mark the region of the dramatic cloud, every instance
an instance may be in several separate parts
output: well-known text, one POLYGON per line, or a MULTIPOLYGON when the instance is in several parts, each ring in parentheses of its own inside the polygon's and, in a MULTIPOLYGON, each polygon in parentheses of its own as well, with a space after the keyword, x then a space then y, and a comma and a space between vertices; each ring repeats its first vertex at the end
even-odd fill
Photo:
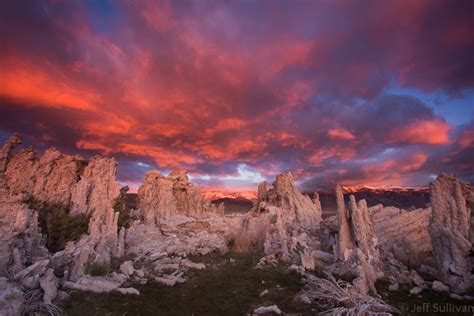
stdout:
POLYGON ((193 181, 213 189, 253 189, 261 179, 270 179, 279 172, 292 171, 304 190, 332 187, 336 182, 348 185, 425 185, 440 171, 454 172, 464 180, 474 181, 474 110, 474 46, 473 19, 474 5, 472 1, 385 1, 381 2, 275 1, 236 2, 204 1, 5 1, 0 4, 0 141, 16 130, 42 150, 51 145, 67 152, 88 157, 98 153, 113 156, 119 160, 119 180, 136 188, 147 169, 158 168, 165 172, 179 167, 191 171, 193 181))

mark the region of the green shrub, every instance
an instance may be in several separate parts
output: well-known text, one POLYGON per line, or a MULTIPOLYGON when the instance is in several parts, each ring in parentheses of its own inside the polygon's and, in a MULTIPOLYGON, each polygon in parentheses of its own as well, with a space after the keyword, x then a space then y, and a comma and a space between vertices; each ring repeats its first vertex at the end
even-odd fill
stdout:
POLYGON ((228 250, 233 250, 233 249, 235 246, 235 239, 233 238, 231 238, 227 240, 227 247, 230 249, 228 250))
POLYGON ((302 246, 298 241, 297 243, 294 249, 293 249, 295 253, 299 254, 300 255, 304 252, 305 248, 306 247, 302 246))
POLYGON ((86 214, 72 215, 71 216, 69 207, 59 204, 54 204, 42 203, 34 200, 30 200, 29 203, 30 208, 37 210, 39 215, 38 218, 39 224, 41 231, 46 237, 46 246, 50 251, 55 252, 63 250, 67 242, 77 240, 88 231, 89 218, 86 214))
POLYGON ((109 265, 105 263, 95 262, 90 262, 87 267, 86 272, 92 276, 105 276, 109 271, 109 265))

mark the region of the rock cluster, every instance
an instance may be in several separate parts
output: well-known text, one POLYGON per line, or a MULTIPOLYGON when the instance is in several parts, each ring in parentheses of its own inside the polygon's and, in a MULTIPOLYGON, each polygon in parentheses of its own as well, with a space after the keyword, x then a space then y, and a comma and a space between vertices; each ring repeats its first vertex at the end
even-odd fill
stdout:
POLYGON ((349 212, 347 212, 341 187, 337 185, 336 190, 336 197, 338 209, 339 232, 335 249, 335 253, 338 259, 350 265, 355 271, 357 277, 353 282, 359 293, 365 296, 370 293, 376 295, 375 280, 383 275, 379 248, 372 218, 365 200, 356 201, 354 195, 350 195, 349 212))
MULTIPOLYGON (((124 250, 125 230, 118 232, 118 214, 111 208, 120 191, 115 181, 116 164, 113 158, 95 157, 88 163, 79 157, 63 155, 55 149, 49 149, 39 160, 31 147, 13 154, 14 148, 21 143, 21 137, 16 133, 5 143, 0 153, 0 223, 0 273, 14 274, 13 283, 7 282, 6 291, 14 291, 15 287, 32 290, 41 288, 43 294, 41 303, 50 306, 57 295, 60 282, 54 274, 54 269, 61 266, 66 269, 66 278, 80 278, 85 272, 85 267, 90 260, 110 261, 111 257, 123 255, 124 250), (82 213, 90 216, 89 233, 81 238, 77 243, 70 243, 65 250, 51 256, 43 243, 43 238, 38 225, 38 211, 29 208, 25 203, 27 199, 50 204, 58 204, 72 207, 76 213, 82 213)), ((9 302, 0 307, 0 314, 9 314, 11 309, 9 302)), ((17 307, 27 314, 29 307, 19 302, 17 307)))
POLYGON ((260 183, 258 190, 258 203, 257 207, 259 207, 263 201, 267 205, 278 207, 286 211, 284 216, 295 220, 298 223, 305 229, 318 229, 321 221, 322 212, 320 203, 315 203, 306 195, 304 195, 295 187, 291 173, 283 173, 278 175, 271 189, 267 190, 266 182, 260 183))
POLYGON ((159 223, 161 219, 167 218, 178 214, 198 218, 203 216, 209 212, 223 212, 223 208, 217 209, 209 202, 206 202, 197 186, 190 183, 186 172, 182 170, 171 172, 168 176, 164 176, 158 171, 148 171, 145 176, 144 182, 138 191, 139 201, 139 207, 145 224, 149 225, 159 223))
POLYGON ((471 217, 470 210, 466 205, 466 201, 463 195, 461 185, 453 175, 441 174, 436 180, 430 184, 431 205, 433 212, 429 225, 429 232, 433 246, 433 252, 441 280, 445 283, 456 293, 462 293, 468 290, 472 286, 471 263, 469 259, 469 252, 471 251, 472 245, 469 238, 471 225, 470 223, 471 217))

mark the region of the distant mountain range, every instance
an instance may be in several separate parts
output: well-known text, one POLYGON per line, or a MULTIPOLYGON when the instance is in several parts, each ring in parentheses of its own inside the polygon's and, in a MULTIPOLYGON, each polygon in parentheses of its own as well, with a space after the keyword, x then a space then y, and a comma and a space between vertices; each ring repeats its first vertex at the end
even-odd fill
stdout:
MULTIPOLYGON (((423 187, 382 187, 359 186, 355 187, 343 187, 343 191, 347 202, 349 199, 349 195, 353 194, 357 200, 365 199, 370 207, 379 204, 386 206, 392 206, 407 209, 423 208, 430 204, 429 188, 423 187)), ((203 194, 206 200, 211 201, 215 204, 224 203, 227 211, 241 211, 250 210, 253 202, 257 199, 257 192, 252 191, 234 192, 208 191, 204 191, 203 194)), ((336 211, 336 204, 334 190, 330 191, 319 191, 322 208, 324 213, 332 213, 336 211)), ((312 199, 315 193, 307 193, 312 199)))
POLYGON ((203 191, 202 193, 205 199, 209 201, 213 201, 215 200, 228 198, 229 199, 244 199, 252 201, 257 199, 257 192, 253 191, 230 192, 213 191, 203 191))

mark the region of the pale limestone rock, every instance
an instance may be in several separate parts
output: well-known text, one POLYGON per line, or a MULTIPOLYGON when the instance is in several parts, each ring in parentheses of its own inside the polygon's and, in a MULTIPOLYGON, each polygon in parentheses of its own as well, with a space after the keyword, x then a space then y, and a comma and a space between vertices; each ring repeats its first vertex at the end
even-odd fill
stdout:
POLYGON ((67 205, 70 203, 73 190, 80 174, 81 169, 85 162, 81 157, 64 155, 54 148, 49 148, 43 155, 38 162, 35 172, 35 181, 31 195, 33 197, 39 201, 54 204, 58 203, 63 205, 67 205))
POLYGON ((160 277, 155 277, 155 282, 168 286, 173 286, 177 284, 178 283, 183 283, 186 281, 183 277, 182 279, 183 274, 182 272, 176 271, 174 273, 170 274, 165 274, 160 277))
POLYGON ((169 176, 165 177, 158 171, 148 171, 145 176, 144 182, 138 191, 139 201, 139 206, 146 225, 154 225, 163 219, 168 218, 177 214, 198 218, 210 212, 218 213, 222 213, 222 207, 217 209, 208 202, 205 201, 200 191, 194 184, 190 183, 185 171, 172 171, 169 176))
POLYGON ((35 289, 40 287, 39 278, 38 274, 33 276, 29 276, 22 279, 21 280, 20 282, 23 287, 27 289, 35 289))
POLYGON ((351 238, 351 232, 350 232, 348 216, 344 200, 342 189, 340 185, 337 185, 335 192, 337 205, 337 209, 339 224, 339 229, 337 239, 336 255, 339 260, 345 261, 350 260, 353 254, 354 248, 354 244, 351 238))
POLYGON ((314 271, 314 270, 316 266, 314 258, 313 253, 311 250, 305 249, 304 251, 300 253, 300 255, 301 265, 308 271, 314 271))
POLYGON ((448 293, 450 292, 450 288, 442 282, 435 280, 432 285, 432 289, 437 292, 441 292, 448 293))
POLYGON ((386 257, 389 253, 393 253, 398 260, 407 266, 416 267, 423 263, 427 258, 432 256, 432 251, 431 238, 428 231, 429 219, 432 213, 431 208, 413 210, 409 211, 392 207, 384 207, 381 205, 368 209, 371 213, 377 238, 381 251, 382 256, 386 257))
POLYGON ((122 226, 119 232, 117 243, 117 249, 115 255, 115 257, 119 258, 124 256, 125 248, 125 240, 126 228, 122 226))
MULTIPOLYGON (((382 266, 380 258, 380 253, 378 247, 372 220, 365 200, 360 200, 357 204, 353 195, 351 195, 349 204, 350 214, 348 221, 348 226, 354 247, 354 256, 347 260, 354 265, 357 276, 353 283, 358 290, 363 296, 369 294, 376 294, 375 282, 382 274, 382 266)), ((341 219, 345 218, 342 215, 341 219)), ((343 225, 341 220, 340 225, 343 225)))
POLYGON ((291 173, 278 174, 272 188, 267 191, 267 197, 264 202, 268 205, 279 207, 287 211, 285 215, 295 219, 304 229, 319 229, 319 225, 321 221, 321 209, 307 196, 302 194, 294 185, 291 173))
POLYGON ((119 268, 122 273, 130 277, 131 276, 132 276, 135 270, 133 266, 133 262, 131 261, 125 261, 125 262, 121 264, 119 268))
POLYGON ((469 239, 470 227, 470 209, 466 207, 466 202, 464 198, 461 186, 454 176, 442 174, 430 185, 431 204, 433 213, 429 226, 429 231, 433 246, 433 251, 441 280, 448 285, 456 293, 462 293, 468 290, 472 286, 471 281, 471 264, 469 260, 469 255, 472 245, 469 239))
POLYGON ((187 259, 183 259, 180 263, 180 265, 185 267, 193 269, 202 270, 206 268, 206 265, 203 263, 197 263, 190 261, 192 260, 187 259))
POLYGON ((28 276, 41 275, 45 273, 48 265, 50 261, 49 259, 43 259, 29 266, 23 270, 19 272, 14 275, 14 280, 19 280, 28 276))
POLYGON ((258 185, 257 198, 256 204, 255 205, 257 209, 262 201, 263 202, 267 201, 268 197, 267 181, 263 181, 258 185))
POLYGON ((12 152, 18 145, 22 143, 22 137, 18 134, 16 133, 10 137, 3 145, 0 151, 0 187, 3 187, 5 184, 5 174, 7 169, 7 165, 12 157, 12 152))
POLYGON ((7 278, 0 277, 0 315, 5 316, 14 316, 21 315, 21 311, 23 307, 24 303, 23 292, 13 284, 8 282, 7 278))
POLYGON ((388 289, 388 290, 392 292, 396 292, 399 291, 399 283, 393 283, 395 284, 391 284, 388 289))
POLYGON ((56 297, 58 292, 58 281, 54 274, 54 270, 52 269, 48 269, 45 275, 41 278, 39 282, 42 289, 44 293, 43 300, 45 304, 51 304, 52 302, 56 297))
POLYGON ((422 279, 420 275, 414 270, 413 269, 410 273, 411 279, 414 284, 418 287, 423 289, 427 288, 426 282, 422 279))
POLYGON ((416 295, 420 294, 423 290, 422 288, 418 287, 414 287, 408 292, 412 295, 416 295))
POLYGON ((72 205, 71 214, 85 214, 92 215, 96 212, 101 212, 112 208, 120 193, 120 189, 115 179, 116 173, 116 168, 117 164, 114 158, 108 158, 96 156, 91 159, 84 170, 79 181, 74 187, 71 200, 72 205))
POLYGON ((82 276, 77 282, 73 282, 67 281, 64 283, 64 287, 70 289, 76 290, 87 291, 97 293, 109 293, 118 289, 122 283, 116 280, 106 277, 102 277, 82 276))
POLYGON ((11 158, 8 164, 5 174, 7 183, 9 190, 12 194, 26 194, 26 196, 31 196, 33 192, 35 180, 35 176, 38 168, 38 161, 36 153, 32 147, 28 147, 27 149, 22 150, 11 158))
POLYGON ((318 250, 314 250, 316 251, 313 251, 313 255, 317 260, 323 262, 326 266, 326 264, 330 264, 334 263, 335 259, 335 257, 333 254, 326 252, 318 250))
POLYGON ((140 295, 140 293, 137 289, 130 287, 128 288, 118 288, 116 291, 122 294, 127 295, 140 295))
POLYGON ((321 205, 319 193, 315 192, 314 191, 314 196, 312 200, 316 207, 322 215, 322 207, 321 205))
POLYGON ((278 307, 277 305, 273 305, 269 306, 264 306, 256 308, 253 312, 254 315, 258 315, 271 314, 281 315, 282 313, 282 312, 278 307))

